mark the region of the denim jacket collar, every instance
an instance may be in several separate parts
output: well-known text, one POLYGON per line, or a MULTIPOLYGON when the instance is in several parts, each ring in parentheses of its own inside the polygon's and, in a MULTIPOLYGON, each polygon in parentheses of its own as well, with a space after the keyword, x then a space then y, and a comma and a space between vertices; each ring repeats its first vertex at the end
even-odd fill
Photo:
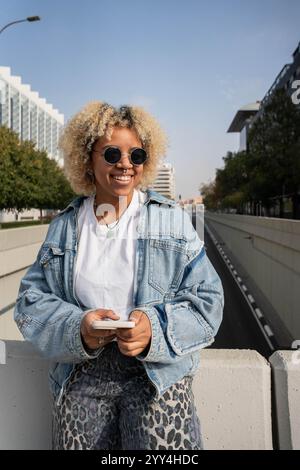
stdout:
POLYGON ((170 205, 168 206, 174 207, 176 204, 176 202, 170 199, 169 199, 153 190, 149 189, 146 190, 147 198, 144 204, 147 204, 153 201, 156 202, 163 204, 170 205))

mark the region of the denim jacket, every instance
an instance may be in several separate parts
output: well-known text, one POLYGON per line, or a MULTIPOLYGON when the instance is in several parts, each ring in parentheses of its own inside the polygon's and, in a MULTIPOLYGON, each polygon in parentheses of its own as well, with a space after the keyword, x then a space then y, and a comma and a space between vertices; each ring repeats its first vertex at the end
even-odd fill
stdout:
MULTIPOLYGON (((186 375, 194 375, 199 366, 199 350, 211 344, 222 320, 224 300, 221 281, 206 255, 204 244, 199 238, 187 213, 174 202, 151 190, 147 190, 147 196, 141 210, 137 230, 137 242, 134 287, 134 308, 145 312, 151 322, 152 334, 150 346, 136 358, 142 362, 149 378, 156 390, 156 401, 166 389, 186 375)), ((80 195, 51 221, 46 238, 39 251, 36 260, 21 281, 14 314, 17 325, 26 340, 30 341, 51 363, 49 374, 51 390, 55 398, 59 400, 76 363, 95 359, 102 352, 103 347, 90 354, 83 346, 80 331, 81 320, 87 310, 76 298, 74 292, 74 271, 78 244, 77 221, 79 208, 85 197, 80 195)))

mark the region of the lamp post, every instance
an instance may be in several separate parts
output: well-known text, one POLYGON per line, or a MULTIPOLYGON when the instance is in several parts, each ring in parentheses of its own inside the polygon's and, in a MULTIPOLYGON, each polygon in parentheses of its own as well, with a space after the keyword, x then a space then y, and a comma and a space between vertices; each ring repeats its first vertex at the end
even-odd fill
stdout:
POLYGON ((7 28, 12 25, 19 23, 28 21, 29 22, 40 21, 41 18, 38 16, 30 16, 25 19, 13 21, 14 22, 9 23, 3 27, 0 31, 0 34, 7 28))

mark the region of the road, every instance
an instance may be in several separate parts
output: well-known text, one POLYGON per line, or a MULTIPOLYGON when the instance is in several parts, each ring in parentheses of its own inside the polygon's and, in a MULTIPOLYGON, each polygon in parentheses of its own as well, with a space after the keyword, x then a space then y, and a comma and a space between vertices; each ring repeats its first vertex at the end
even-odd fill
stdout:
MULTIPOLYGON (((223 285, 225 300, 223 320, 214 342, 210 347, 216 349, 254 349, 267 358, 273 353, 261 331, 246 300, 240 290, 234 278, 206 230, 204 230, 204 238, 207 255, 221 279, 223 285)), ((196 220, 192 218, 193 222, 196 220)))

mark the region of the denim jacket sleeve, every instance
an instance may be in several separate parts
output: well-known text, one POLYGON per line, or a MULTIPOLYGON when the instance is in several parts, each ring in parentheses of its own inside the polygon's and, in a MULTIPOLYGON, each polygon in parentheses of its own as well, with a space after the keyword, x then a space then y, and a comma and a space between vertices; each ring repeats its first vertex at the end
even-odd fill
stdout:
POLYGON ((23 335, 25 340, 30 341, 37 350, 46 358, 55 360, 58 362, 71 362, 76 363, 96 357, 101 351, 96 349, 94 354, 90 354, 85 350, 81 339, 80 328, 81 322, 85 312, 75 305, 67 302, 63 300, 51 292, 44 275, 43 270, 39 262, 41 256, 42 246, 35 262, 26 273, 21 282, 14 312, 14 317, 18 327, 23 335))
POLYGON ((152 336, 150 345, 145 352, 138 355, 137 359, 150 362, 171 363, 180 360, 182 356, 186 355, 205 347, 212 343, 222 321, 224 302, 223 288, 219 277, 208 258, 204 246, 193 228, 194 234, 194 240, 190 245, 193 256, 185 267, 180 286, 174 298, 169 302, 148 306, 137 307, 136 309, 144 311, 150 320, 152 329, 152 336))

